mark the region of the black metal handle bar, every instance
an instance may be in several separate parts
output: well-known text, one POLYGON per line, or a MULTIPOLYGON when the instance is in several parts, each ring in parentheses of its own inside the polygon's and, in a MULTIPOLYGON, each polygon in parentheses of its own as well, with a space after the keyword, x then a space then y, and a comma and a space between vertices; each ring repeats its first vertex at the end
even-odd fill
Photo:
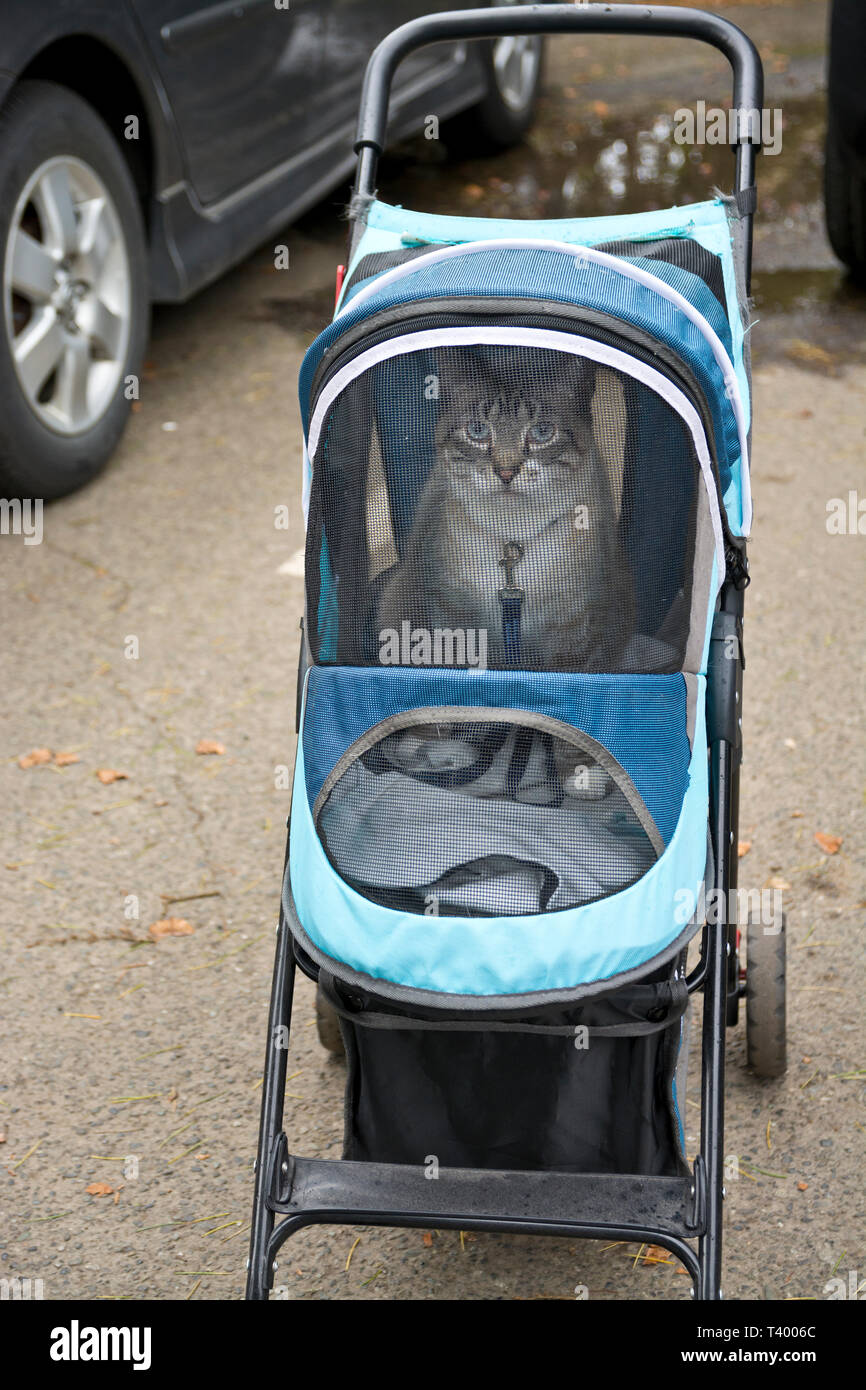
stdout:
MULTIPOLYGON (((745 33, 731 22, 700 9, 626 4, 532 4, 440 13, 418 18, 395 29, 379 43, 368 62, 362 91, 355 149, 359 156, 354 192, 362 197, 374 197, 378 160, 385 146, 390 89, 397 66, 411 51, 436 42, 569 32, 646 34, 696 39, 712 45, 726 56, 733 71, 733 103, 737 112, 760 112, 763 102, 763 68, 757 49, 745 33)), ((735 189, 738 193, 753 186, 755 149, 759 142, 760 122, 745 117, 736 121, 736 156, 735 189)), ((751 237, 751 214, 745 208, 749 241, 751 237)))

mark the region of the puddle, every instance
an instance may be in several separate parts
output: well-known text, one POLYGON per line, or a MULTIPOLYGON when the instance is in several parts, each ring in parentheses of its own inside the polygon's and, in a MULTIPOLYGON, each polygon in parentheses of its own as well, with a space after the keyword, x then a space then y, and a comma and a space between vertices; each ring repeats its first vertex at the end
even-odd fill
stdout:
MULTIPOLYGON (((707 199, 714 185, 728 190, 733 182, 733 157, 727 146, 708 145, 692 148, 676 142, 674 112, 647 108, 613 112, 601 101, 577 103, 554 89, 542 98, 535 126, 523 146, 497 156, 459 160, 450 157, 444 142, 415 138, 400 145, 380 163, 379 187, 385 200, 428 212, 528 219, 591 216, 653 210, 707 199)), ((815 92, 784 100, 781 153, 758 159, 759 217, 756 226, 754 317, 762 321, 753 343, 756 364, 779 358, 821 368, 821 351, 812 360, 801 344, 813 345, 834 359, 866 361, 866 298, 832 259, 823 227, 823 147, 826 117, 823 94, 815 92)), ((347 195, 342 191, 309 213, 299 225, 306 236, 334 242, 339 260, 344 246, 344 225, 337 217, 347 195)), ((276 316, 291 315, 287 305, 276 316)))
MULTIPOLYGON (((577 110, 554 93, 542 98, 535 127, 521 147, 492 158, 451 161, 441 143, 420 138, 405 143, 381 165, 380 185, 387 200, 430 211, 533 218, 603 215, 643 211, 700 201, 710 196, 713 185, 729 188, 733 178, 733 157, 727 146, 709 144, 693 147, 677 143, 674 112, 648 110, 612 115, 602 101, 577 110)), ((824 101, 820 94, 788 102, 783 109, 782 152, 759 159, 759 190, 764 223, 792 214, 820 198, 823 161, 824 101)))

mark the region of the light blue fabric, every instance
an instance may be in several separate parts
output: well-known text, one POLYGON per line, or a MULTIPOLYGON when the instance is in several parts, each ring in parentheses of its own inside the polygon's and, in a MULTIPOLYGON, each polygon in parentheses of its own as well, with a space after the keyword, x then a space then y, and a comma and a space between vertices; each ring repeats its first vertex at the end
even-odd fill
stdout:
POLYGON ((700 676, 695 739, 688 786, 674 836, 663 855, 643 878, 626 890, 585 906, 553 913, 499 918, 427 916, 385 909, 358 894, 336 875, 315 832, 307 796, 302 743, 296 762, 290 838, 290 869, 293 897, 300 922, 314 944, 329 957, 371 977, 410 988, 470 996, 510 995, 569 988, 608 979, 647 963, 671 945, 683 931, 694 908, 705 868, 708 785, 704 708, 705 680, 700 676))
POLYGON ((394 250, 413 242, 447 243, 504 237, 526 237, 555 240, 582 245, 595 245, 614 240, 650 240, 664 236, 689 236, 721 259, 733 346, 733 359, 749 424, 750 420, 749 388, 743 358, 744 332, 739 310, 734 263, 726 210, 721 198, 690 205, 634 214, 620 214, 591 218, 573 218, 530 221, 449 216, 415 212, 375 200, 370 209, 365 231, 348 270, 346 284, 362 257, 371 253, 394 250))
MULTIPOLYGON (((734 533, 742 531, 739 434, 722 375, 706 337, 681 309, 648 286, 588 260, 577 264, 570 254, 542 248, 503 248, 431 263, 423 257, 414 262, 406 276, 357 303, 350 302, 342 316, 322 332, 306 354, 300 373, 299 392, 305 429, 309 429, 310 392, 317 365, 348 328, 383 309, 410 302, 480 296, 492 299, 515 297, 580 305, 615 315, 666 343, 690 365, 702 387, 713 418, 723 496, 727 498, 729 520, 734 533)), ((713 326, 730 355, 733 351, 732 331, 716 299, 698 277, 675 269, 658 274, 658 266, 653 272, 677 287, 713 326)))

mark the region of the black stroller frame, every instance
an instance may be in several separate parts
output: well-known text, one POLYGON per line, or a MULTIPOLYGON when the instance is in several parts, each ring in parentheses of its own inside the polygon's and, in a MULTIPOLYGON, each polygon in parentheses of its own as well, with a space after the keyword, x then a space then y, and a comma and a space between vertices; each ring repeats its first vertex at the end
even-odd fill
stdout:
MULTIPOLYGON (((273 1285, 278 1251, 290 1235, 311 1224, 355 1224, 579 1237, 655 1243, 671 1252, 687 1268, 696 1299, 721 1299, 725 1050, 726 1027, 737 1023, 739 998, 745 993, 740 967, 738 927, 727 920, 702 926, 700 961, 685 981, 689 994, 703 993, 700 1145, 689 1177, 444 1168, 436 1182, 418 1182, 417 1170, 401 1164, 306 1158, 293 1154, 282 1126, 295 969, 317 980, 318 968, 297 946, 281 907, 269 1016, 246 1297, 265 1301, 273 1285)), ((437 14, 407 23, 387 37, 374 52, 366 72, 358 126, 356 196, 373 196, 378 160, 384 148, 390 85, 397 65, 412 50, 437 41, 562 32, 650 34, 699 39, 720 49, 732 66, 734 106, 739 113, 762 109, 763 70, 754 44, 733 24, 696 9, 595 5, 539 5, 437 14)), ((712 629, 707 681, 707 732, 710 768, 710 830, 717 901, 728 903, 736 890, 743 658, 743 592, 749 581, 744 542, 726 553, 727 571, 712 629)), ((737 126, 735 194, 745 232, 745 272, 749 280, 757 129, 741 117, 737 126)))

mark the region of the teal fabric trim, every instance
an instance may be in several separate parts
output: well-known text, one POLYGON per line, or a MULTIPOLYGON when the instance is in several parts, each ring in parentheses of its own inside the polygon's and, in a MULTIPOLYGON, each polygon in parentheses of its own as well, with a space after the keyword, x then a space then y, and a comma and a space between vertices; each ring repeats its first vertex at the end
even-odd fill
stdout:
MULTIPOLYGON (((726 208, 720 198, 683 207, 591 218, 524 221, 517 219, 489 219, 421 213, 377 201, 370 206, 366 229, 347 273, 346 283, 362 256, 416 243, 447 244, 455 242, 516 237, 559 240, 571 244, 593 245, 617 239, 650 240, 662 236, 690 236, 721 260, 732 344, 732 358, 743 402, 747 428, 751 423, 751 400, 744 358, 744 330, 737 297, 735 269, 726 208)), ((743 535, 742 500, 738 484, 731 482, 722 497, 733 535, 743 535)))
POLYGON ((695 741, 687 789, 675 834, 662 857, 635 885, 611 897, 566 912, 498 918, 430 917, 386 909, 354 892, 334 871, 316 834, 306 793, 303 752, 299 744, 295 774, 290 841, 290 866, 292 890, 299 920, 312 941, 328 956, 374 978, 439 993, 482 996, 564 989, 607 979, 650 962, 681 934, 693 912, 705 868, 708 791, 705 720, 705 679, 700 676, 695 741))

